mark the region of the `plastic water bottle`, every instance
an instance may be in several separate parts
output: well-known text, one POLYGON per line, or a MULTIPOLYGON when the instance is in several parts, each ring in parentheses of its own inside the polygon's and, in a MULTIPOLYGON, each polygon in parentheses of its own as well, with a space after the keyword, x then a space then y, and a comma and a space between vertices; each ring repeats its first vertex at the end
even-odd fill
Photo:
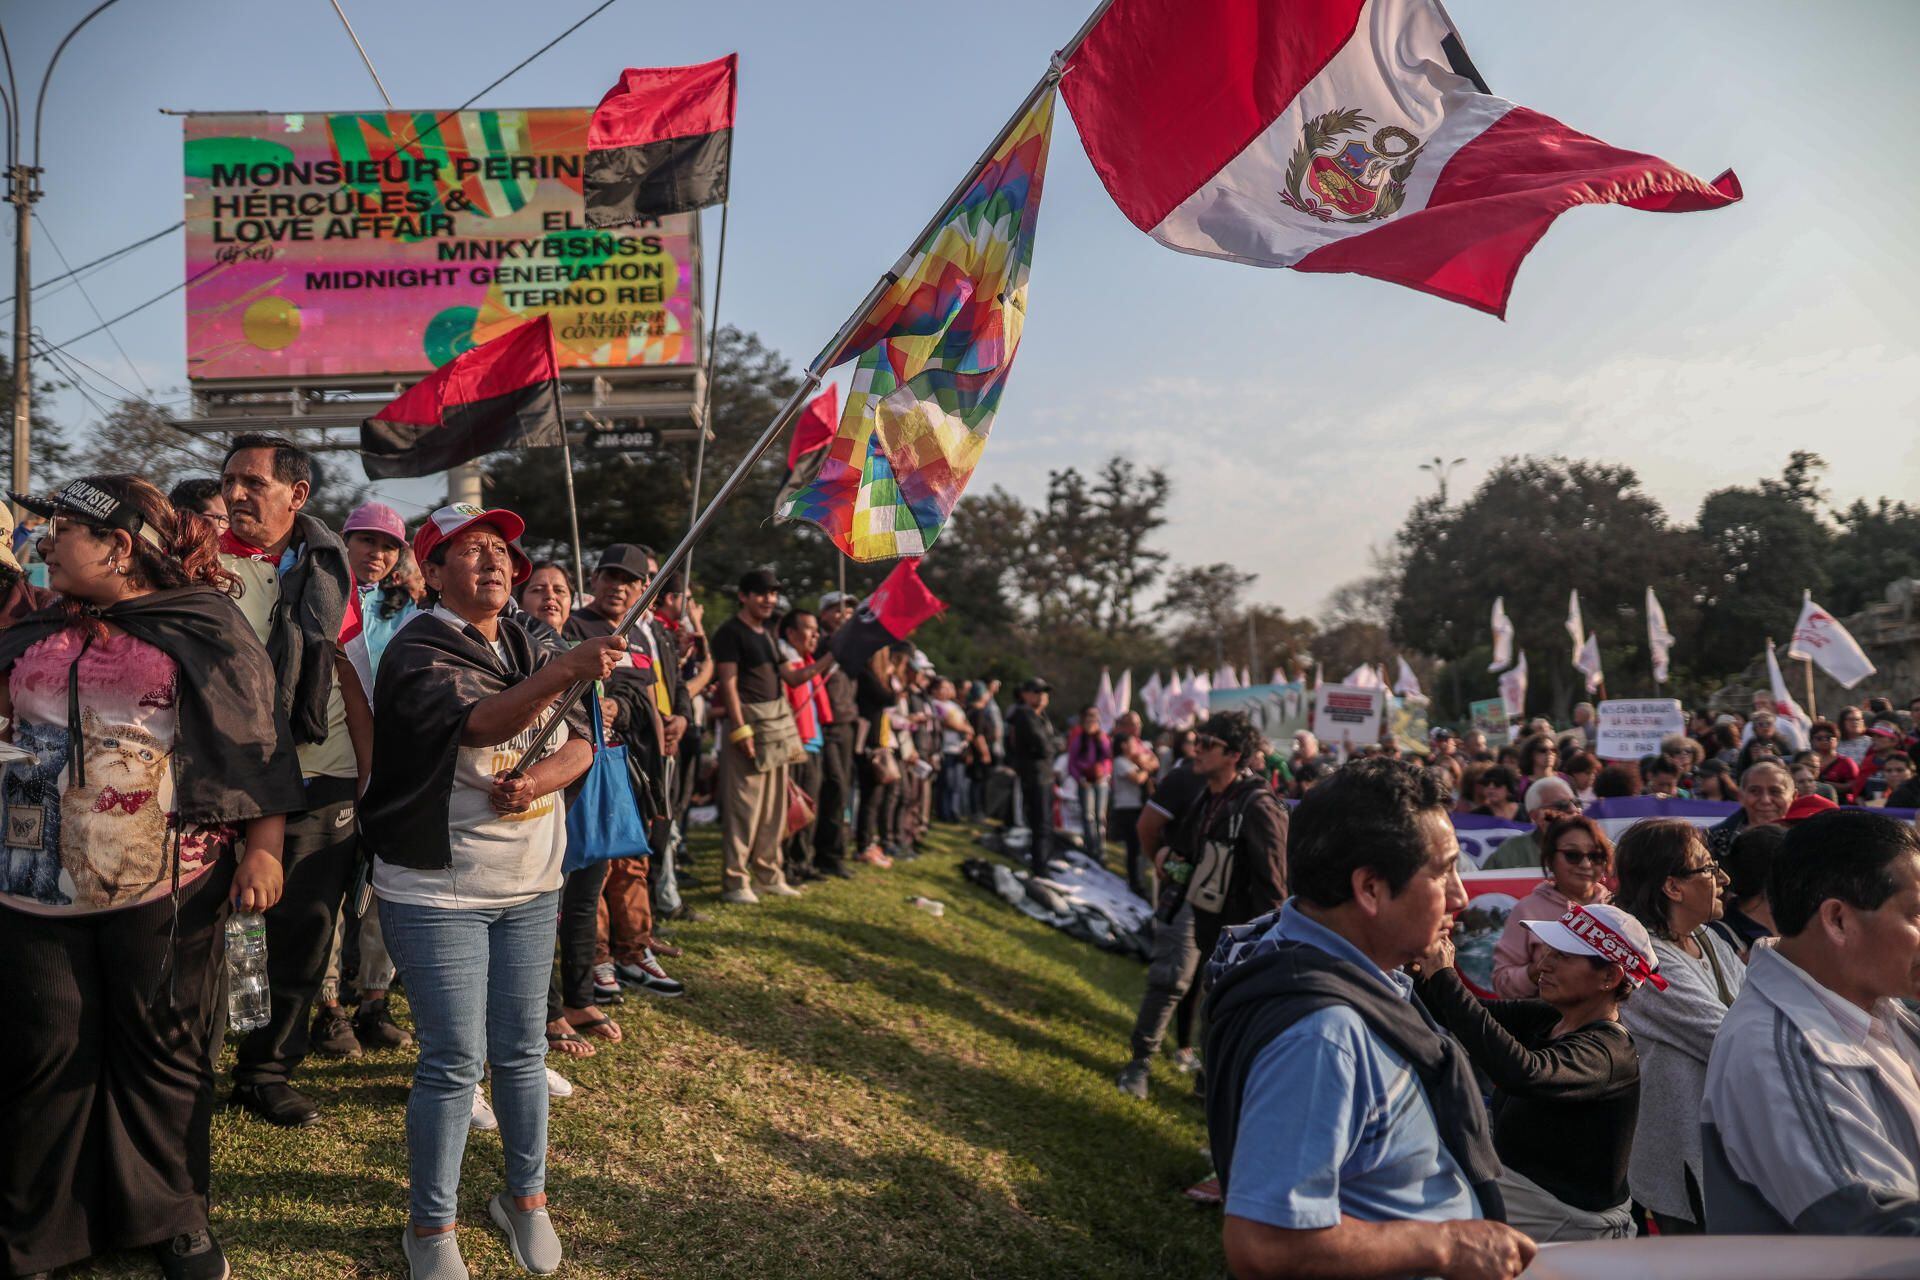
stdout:
POLYGON ((267 950, 265 920, 260 913, 235 913, 229 917, 226 927, 226 964, 229 997, 228 1024, 232 1032, 245 1033, 267 1025, 270 1019, 270 992, 267 974, 267 950))

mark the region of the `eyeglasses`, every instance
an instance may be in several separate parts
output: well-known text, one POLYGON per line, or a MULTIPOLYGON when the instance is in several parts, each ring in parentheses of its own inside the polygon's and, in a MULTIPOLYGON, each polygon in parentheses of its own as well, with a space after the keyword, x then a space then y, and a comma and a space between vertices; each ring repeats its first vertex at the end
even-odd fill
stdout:
POLYGON ((1607 858, 1603 852, 1596 850, 1557 849, 1553 852, 1571 864, 1578 865, 1590 864, 1595 865, 1605 865, 1607 858))
POLYGON ((1709 863, 1685 869, 1674 874, 1673 878, 1685 879, 1703 875, 1711 875, 1717 877, 1726 877, 1728 873, 1716 862, 1709 863))
POLYGON ((1540 806, 1538 812, 1542 812, 1572 816, 1582 812, 1582 805, 1577 800, 1573 801, 1558 801, 1540 806))
POLYGON ((1196 749, 1204 749, 1217 748, 1224 749, 1227 744, 1224 739, 1210 735, 1201 734, 1194 737, 1193 742, 1196 749))

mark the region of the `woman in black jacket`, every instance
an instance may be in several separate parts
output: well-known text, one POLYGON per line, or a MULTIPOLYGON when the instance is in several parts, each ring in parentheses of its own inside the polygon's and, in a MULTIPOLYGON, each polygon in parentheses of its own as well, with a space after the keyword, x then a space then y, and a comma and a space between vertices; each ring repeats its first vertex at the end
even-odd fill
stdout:
POLYGON ((1465 1046, 1473 1062, 1496 1086, 1491 1107, 1495 1148, 1505 1168, 1500 1180, 1509 1223, 1539 1242, 1631 1237, 1634 1233, 1626 1174, 1639 1103, 1639 1063, 1631 1037, 1619 1021, 1619 1007, 1644 980, 1663 988, 1649 935, 1633 917, 1608 904, 1574 905, 1557 921, 1530 921, 1525 924, 1551 948, 1540 961, 1540 999, 1482 1001, 1469 992, 1452 966, 1453 946, 1445 940, 1413 967, 1418 994, 1430 1013, 1465 1046))

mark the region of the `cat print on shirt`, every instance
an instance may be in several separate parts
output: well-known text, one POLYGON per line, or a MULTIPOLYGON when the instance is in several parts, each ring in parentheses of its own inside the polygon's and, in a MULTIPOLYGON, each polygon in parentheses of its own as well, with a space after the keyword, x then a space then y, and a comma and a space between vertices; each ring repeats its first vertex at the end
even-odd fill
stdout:
POLYGON ((106 723, 89 708, 82 715, 85 786, 69 786, 61 798, 60 846, 73 878, 78 903, 104 907, 139 898, 158 884, 166 863, 167 821, 162 794, 171 755, 153 736, 134 725, 106 723))

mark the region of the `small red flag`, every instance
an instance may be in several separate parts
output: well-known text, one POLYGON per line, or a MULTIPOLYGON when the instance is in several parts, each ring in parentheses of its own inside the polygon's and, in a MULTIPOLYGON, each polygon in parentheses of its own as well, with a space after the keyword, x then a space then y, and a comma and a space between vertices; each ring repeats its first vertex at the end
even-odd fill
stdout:
POLYGON ((792 469, 801 458, 828 445, 836 432, 839 418, 837 385, 829 384, 827 389, 814 398, 802 411, 794 427, 787 459, 787 468, 792 469))
POLYGON ((918 574, 919 557, 903 558, 861 606, 856 614, 833 633, 828 646, 843 669, 851 672, 863 668, 876 652, 894 642, 905 640, 915 629, 947 608, 924 584, 918 574))

